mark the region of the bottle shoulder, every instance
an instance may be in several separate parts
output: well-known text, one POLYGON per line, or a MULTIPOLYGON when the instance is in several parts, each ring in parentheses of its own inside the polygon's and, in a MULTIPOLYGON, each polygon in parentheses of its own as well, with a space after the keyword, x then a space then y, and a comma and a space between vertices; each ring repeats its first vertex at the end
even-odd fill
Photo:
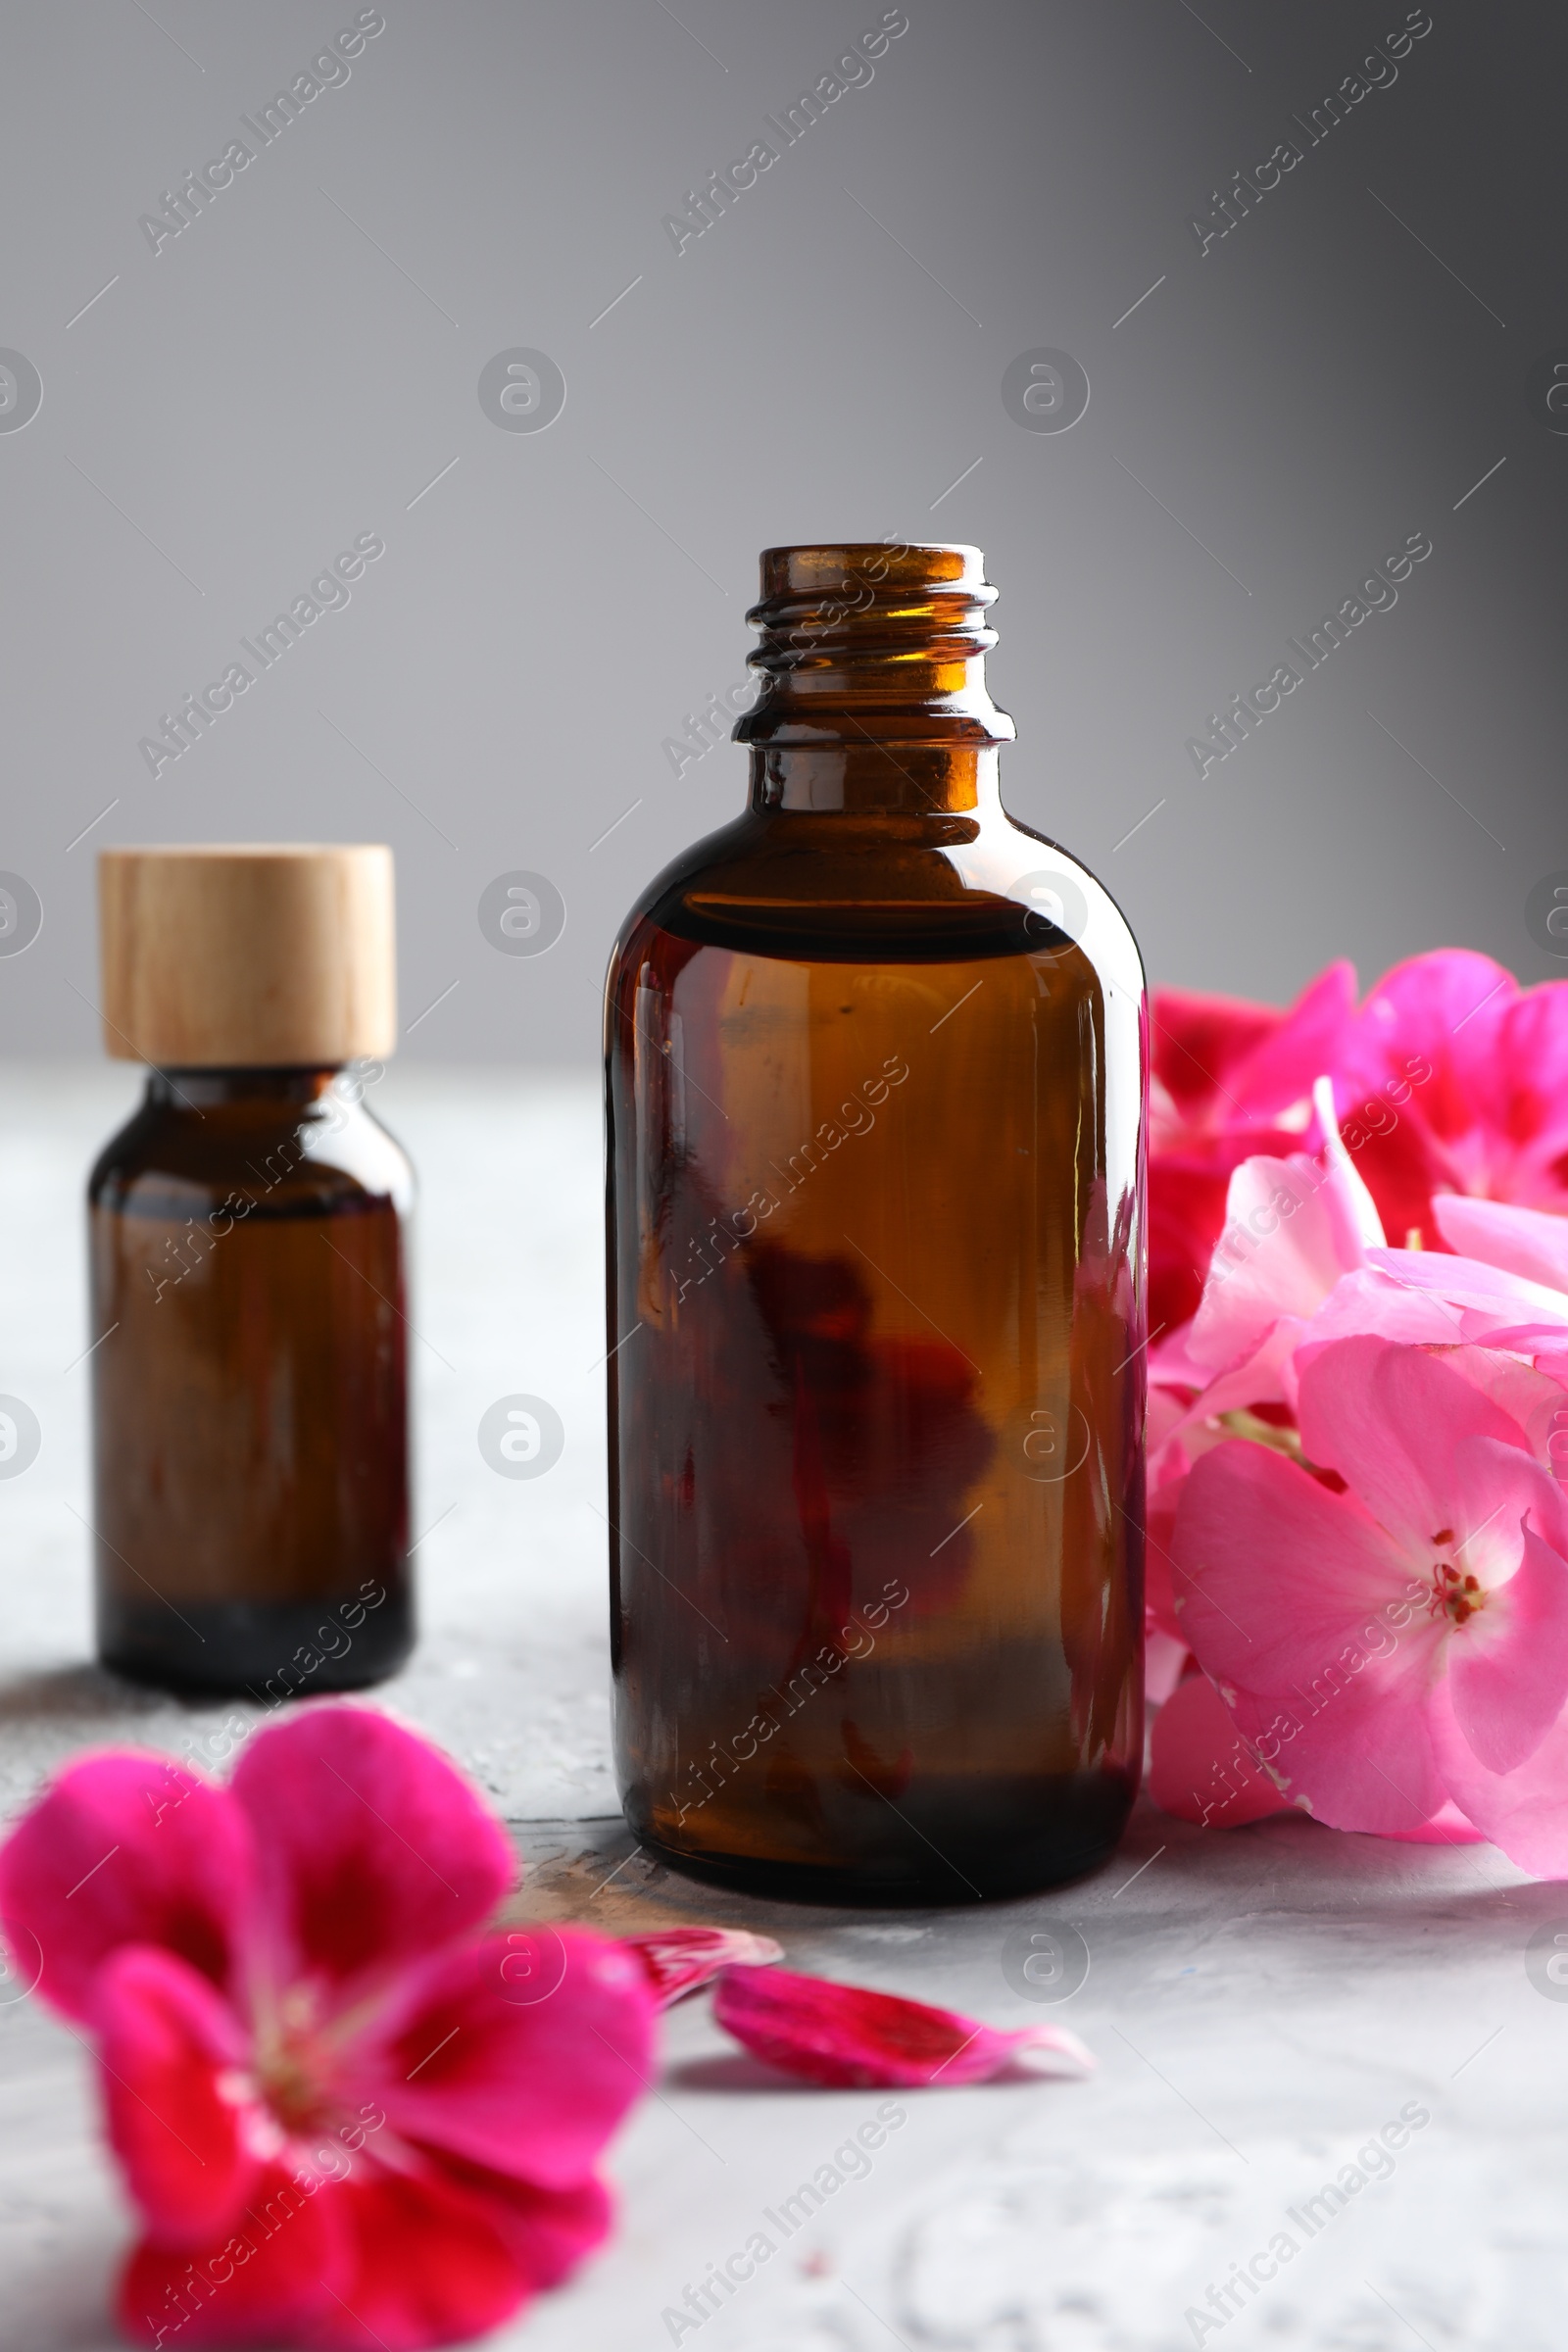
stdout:
POLYGON ((643 891, 622 927, 612 965, 612 979, 660 931, 694 943, 808 961, 944 961, 1078 949, 1087 966, 1121 992, 1141 999, 1145 983, 1140 952, 1120 907, 1088 867, 1051 839, 995 806, 981 810, 864 816, 753 810, 680 854, 643 891))
POLYGON ((146 1102, 102 1149, 88 1177, 87 1200, 94 1207, 153 1216, 199 1216, 232 1199, 248 1203, 246 1214, 266 1218, 352 1214, 388 1206, 403 1214, 414 1206, 414 1171, 400 1145, 364 1104, 328 1093, 314 1103, 250 1101, 198 1106, 146 1102))

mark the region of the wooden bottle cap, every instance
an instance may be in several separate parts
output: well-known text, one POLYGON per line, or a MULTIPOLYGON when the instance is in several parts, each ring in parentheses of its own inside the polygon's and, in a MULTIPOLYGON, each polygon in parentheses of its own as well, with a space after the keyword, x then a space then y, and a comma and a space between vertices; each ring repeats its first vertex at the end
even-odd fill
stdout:
POLYGON ((258 844, 107 849, 98 858, 105 1044, 110 1055, 176 1068, 321 1066, 389 1054, 396 1040, 393 853, 384 845, 258 844))

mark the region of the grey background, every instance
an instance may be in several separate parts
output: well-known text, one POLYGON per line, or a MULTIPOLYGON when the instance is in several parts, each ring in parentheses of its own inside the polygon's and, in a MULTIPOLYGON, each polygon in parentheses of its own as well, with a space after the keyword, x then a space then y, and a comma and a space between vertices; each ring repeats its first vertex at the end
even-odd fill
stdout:
POLYGON ((1434 4, 1432 32, 1235 230, 1201 255, 1187 220, 1238 168, 1250 169, 1406 15, 1402 4, 1013 0, 983 9, 908 0, 909 30, 717 223, 677 257, 661 221, 879 20, 875 2, 385 0, 386 30, 194 223, 153 255, 137 219, 303 69, 356 7, 87 0, 32 11, 12 0, 0 72, 0 338, 41 371, 42 410, 0 443, 7 730, 0 764, 0 866, 25 874, 46 908, 36 944, 0 963, 0 1035, 9 1054, 95 1053, 92 853, 104 841, 383 837, 398 853, 403 1007, 411 1055, 587 1062, 607 949, 626 906, 668 856, 740 807, 745 755, 722 745, 675 780, 661 748, 704 699, 742 677, 759 548, 778 540, 892 536, 977 541, 1001 591, 993 686, 1019 725, 1003 769, 1008 804, 1094 865, 1128 909, 1152 978, 1284 999, 1339 952, 1362 972, 1442 941, 1486 948, 1529 979, 1562 972, 1524 929, 1531 883, 1567 863, 1561 545, 1568 448, 1526 406, 1531 363, 1568 338, 1561 162, 1568 24, 1557 7, 1434 4), (1247 744, 1200 782, 1185 742, 1412 531, 1431 534, 1432 558, 1247 744), (155 782, 136 744, 364 530, 387 543, 353 592, 155 782), (561 942, 535 958, 494 953, 475 920, 484 886, 511 868, 549 874, 569 910, 561 942), (1024 432, 1001 405, 1006 365, 1038 345, 1068 350, 1089 372, 1091 406, 1070 433, 1024 432), (565 410, 544 433, 500 431, 478 405, 480 369, 510 346, 543 349, 565 374, 565 410))

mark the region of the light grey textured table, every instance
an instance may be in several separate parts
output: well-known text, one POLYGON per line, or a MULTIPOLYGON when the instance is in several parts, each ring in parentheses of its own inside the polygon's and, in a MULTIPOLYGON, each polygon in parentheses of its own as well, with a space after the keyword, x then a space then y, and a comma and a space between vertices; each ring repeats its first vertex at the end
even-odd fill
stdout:
MULTIPOLYGON (((1568 2004, 1538 1991, 1524 1964, 1530 1935, 1568 1916, 1568 1888, 1532 1885, 1491 1848, 1423 1849, 1337 1836, 1296 1818, 1205 1836, 1141 1807, 1123 1851, 1100 1878, 1043 1898, 960 1912, 858 1915, 746 1902, 680 1882, 638 1856, 616 1815, 607 1750, 598 1105, 593 1082, 392 1069, 372 1101, 413 1152, 422 1185, 416 1302, 423 1641, 412 1668, 379 1695, 439 1738, 495 1795, 529 1865, 521 1910, 622 1930, 671 1919, 746 1921, 780 1935, 793 1962, 965 2008, 1001 2024, 1059 2015, 1101 2057, 1095 2081, 900 2094, 906 2118, 871 2163, 787 2239, 762 2219, 829 2161, 880 2097, 787 2087, 736 2054, 697 2003, 669 2018, 664 2077, 614 2148, 620 2230, 571 2285, 494 2340, 555 2352, 649 2352, 675 2339, 662 2313, 760 2228, 778 2249, 722 2310, 678 2340, 719 2352, 883 2352, 894 2343, 976 2352, 1173 2352, 1197 2342, 1271 2352, 1559 2352, 1568 2332, 1568 2004), (534 1483, 498 1479, 478 1455, 475 1428, 486 1405, 514 1391, 549 1396, 567 1427, 562 1462, 534 1483), (1002 1947, 1022 1927, 1072 1925, 1092 1955, 1088 1981, 1059 2011, 1030 2006, 1004 1980, 1002 1947), (1431 2117, 1342 2207, 1308 2203, 1406 2105, 1431 2117), (1206 2301, 1242 2265, 1278 2274, 1217 2308, 1206 2301)), ((0 1072, 0 1391, 24 1396, 44 1427, 39 1459, 0 1488, 0 1801, 11 1812, 76 1744, 125 1738, 173 1748, 227 1714, 130 1692, 88 1666, 85 1450, 80 1185, 87 1161, 134 1098, 131 1072, 0 1072)), ((128 2223, 96 2136, 88 2061, 72 2037, 26 2001, 0 2004, 0 2343, 7 2352, 109 2352, 106 2288, 128 2223)))

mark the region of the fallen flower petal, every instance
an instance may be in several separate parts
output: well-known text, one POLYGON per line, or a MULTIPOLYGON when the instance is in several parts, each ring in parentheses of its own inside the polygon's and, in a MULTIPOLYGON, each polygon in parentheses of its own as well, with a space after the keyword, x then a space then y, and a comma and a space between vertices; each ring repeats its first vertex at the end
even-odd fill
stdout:
POLYGON ((994 2029, 955 2012, 873 1990, 773 1968, 765 1974, 730 1965, 718 1976, 713 2006, 715 2020, 759 2060, 826 2086, 904 2088, 990 2081, 1019 2065, 1029 2073, 1090 2073, 1096 2062, 1082 2041, 1063 2029, 1043 2025, 1010 2031, 994 2029))
POLYGON ((669 1928, 620 1939, 624 1947, 641 1963, 661 2007, 668 2007, 711 1981, 726 1965, 762 1966, 781 1960, 784 1948, 771 1937, 746 1931, 700 1927, 669 1928))

